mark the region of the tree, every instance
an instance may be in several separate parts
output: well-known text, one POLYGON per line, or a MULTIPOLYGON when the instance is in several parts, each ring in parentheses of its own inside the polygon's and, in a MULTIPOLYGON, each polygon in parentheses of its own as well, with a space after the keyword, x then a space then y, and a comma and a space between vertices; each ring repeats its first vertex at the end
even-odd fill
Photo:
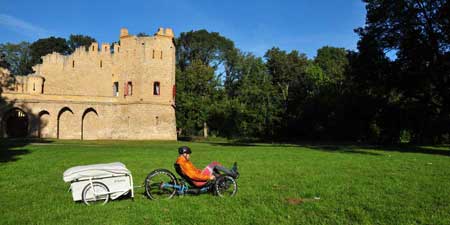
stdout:
POLYGON ((227 60, 227 56, 234 50, 234 43, 230 40, 222 36, 216 32, 209 32, 205 30, 199 30, 197 31, 182 32, 179 37, 175 40, 176 44, 177 64, 180 69, 183 70, 190 64, 195 61, 200 61, 204 65, 210 66, 215 70, 227 60))
POLYGON ((262 59, 251 54, 245 54, 241 56, 240 69, 240 78, 237 85, 237 94, 236 98, 239 105, 237 114, 240 115, 236 119, 238 134, 245 137, 260 137, 273 138, 274 136, 277 125, 280 120, 282 109, 280 100, 276 94, 277 89, 272 84, 272 79, 262 59))
POLYGON ((177 125, 189 134, 195 134, 202 127, 204 122, 208 123, 212 110, 216 110, 220 108, 219 97, 224 94, 221 88, 222 79, 220 78, 224 71, 222 68, 226 65, 228 53, 234 50, 234 43, 216 32, 209 32, 205 30, 193 31, 180 34, 180 37, 175 40, 177 49, 176 53, 177 59, 177 90, 179 94, 177 96, 177 125))
MULTIPOLYGON (((376 51, 387 52, 392 51, 396 52, 397 58, 391 63, 384 63, 383 73, 370 79, 370 84, 383 83, 387 88, 377 88, 375 94, 382 97, 385 103, 378 110, 385 116, 380 116, 382 129, 391 130, 390 135, 392 141, 397 141, 402 130, 411 130, 413 142, 420 143, 441 142, 443 137, 450 135, 450 91, 449 87, 450 77, 450 58, 449 54, 450 46, 450 40, 448 35, 450 8, 448 1, 444 0, 429 1, 415 0, 389 1, 366 0, 367 6, 366 26, 356 30, 361 38, 359 48, 361 57, 367 59, 365 55, 368 51, 361 48, 374 49, 372 57, 377 57, 376 51), (395 122, 395 129, 391 129, 391 122, 395 122), (395 119, 393 115, 404 119, 400 120, 395 119), (378 46, 374 48, 369 46, 378 46)), ((369 70, 359 72, 361 76, 369 70)))
POLYGON ((279 97, 276 93, 276 88, 272 84, 272 78, 268 72, 267 68, 262 59, 251 54, 239 52, 234 63, 233 73, 235 74, 235 82, 224 88, 229 88, 234 90, 226 90, 226 93, 234 93, 231 95, 226 95, 213 109, 213 113, 211 121, 212 127, 218 129, 220 134, 230 137, 250 137, 273 138, 278 127, 282 109, 279 97))
POLYGON ((69 51, 66 53, 70 54, 76 50, 78 48, 82 46, 86 46, 86 51, 90 45, 97 40, 89 36, 81 35, 75 35, 71 34, 69 37, 68 41, 67 39, 67 44, 69 48, 69 51))
POLYGON ((202 128, 204 123, 207 122, 210 114, 211 106, 214 102, 215 90, 219 84, 218 80, 214 78, 214 70, 200 61, 195 60, 183 72, 179 69, 177 69, 176 84, 177 86, 176 105, 177 126, 181 128, 185 131, 185 134, 192 135, 197 135, 199 130, 202 128))
POLYGON ((28 74, 32 72, 31 65, 31 55, 29 47, 31 45, 27 42, 22 42, 18 44, 7 43, 5 44, 0 44, 0 55, 4 55, 4 59, 8 66, 8 67, 12 74, 19 75, 24 75, 28 74))
POLYGON ((330 80, 337 82, 343 80, 345 75, 344 73, 348 65, 347 53, 344 48, 339 48, 326 46, 317 50, 317 55, 314 60, 315 64, 319 66, 323 71, 325 75, 329 77, 330 80))
POLYGON ((1 54, 0 52, 0 67, 5 68, 9 70, 10 68, 10 64, 6 61, 5 56, 6 58, 5 54, 1 54))
POLYGON ((267 67, 273 79, 273 83, 278 87, 284 101, 286 108, 289 99, 290 87, 295 83, 300 83, 296 81, 304 79, 304 74, 306 67, 308 64, 308 60, 305 54, 301 54, 295 50, 289 53, 284 52, 278 48, 272 48, 265 53, 267 67))
POLYGON ((298 119, 298 117, 301 113, 301 107, 308 91, 305 72, 308 65, 309 61, 305 54, 302 54, 295 50, 288 53, 277 48, 272 48, 267 51, 265 55, 267 69, 272 78, 272 82, 276 89, 275 95, 278 95, 281 101, 282 117, 279 133, 284 132, 283 135, 293 135, 290 126, 294 125, 293 121, 298 119))
POLYGON ((51 53, 53 52, 57 52, 61 54, 68 54, 70 53, 70 49, 65 39, 63 38, 57 38, 52 36, 48 38, 40 39, 33 43, 29 46, 32 59, 31 60, 31 65, 34 65, 42 62, 41 57, 51 53))
POLYGON ((135 36, 140 37, 149 37, 150 35, 144 32, 140 32, 135 36))

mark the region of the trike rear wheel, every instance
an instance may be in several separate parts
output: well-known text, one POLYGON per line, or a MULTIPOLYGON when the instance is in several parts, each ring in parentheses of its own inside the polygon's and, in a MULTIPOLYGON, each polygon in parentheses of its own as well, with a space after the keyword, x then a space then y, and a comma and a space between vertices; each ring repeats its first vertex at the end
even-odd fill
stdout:
POLYGON ((148 198, 153 200, 164 199, 170 199, 175 195, 177 190, 174 186, 177 185, 176 179, 174 175, 169 171, 165 169, 159 169, 152 172, 146 177, 144 187, 145 185, 145 192, 148 198))

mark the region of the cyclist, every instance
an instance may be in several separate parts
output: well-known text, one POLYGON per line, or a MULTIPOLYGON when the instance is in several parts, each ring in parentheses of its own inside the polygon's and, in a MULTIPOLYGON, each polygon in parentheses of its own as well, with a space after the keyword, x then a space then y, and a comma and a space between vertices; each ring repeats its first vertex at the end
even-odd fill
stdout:
POLYGON ((179 155, 175 163, 179 165, 184 175, 190 178, 192 182, 196 185, 200 186, 206 183, 207 181, 215 179, 219 175, 220 171, 236 179, 239 175, 237 168, 237 163, 235 162, 232 168, 228 169, 223 166, 217 162, 212 162, 206 167, 202 170, 196 168, 190 160, 190 156, 192 152, 188 146, 181 146, 178 150, 179 155))

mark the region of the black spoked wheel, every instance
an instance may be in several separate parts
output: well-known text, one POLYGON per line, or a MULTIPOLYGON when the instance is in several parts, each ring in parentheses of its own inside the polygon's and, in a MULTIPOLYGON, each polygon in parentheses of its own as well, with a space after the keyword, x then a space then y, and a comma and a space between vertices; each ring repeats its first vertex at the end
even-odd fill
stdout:
POLYGON ((230 176, 221 176, 217 178, 214 184, 214 193, 219 196, 222 197, 231 197, 235 195, 238 189, 238 187, 235 179, 230 176))
POLYGON ((171 199, 176 193, 176 189, 172 186, 177 184, 175 176, 169 171, 164 169, 159 169, 152 172, 146 177, 145 182, 145 190, 147 197, 154 200, 161 199, 171 199))
POLYGON ((107 203, 109 199, 109 191, 108 187, 104 184, 99 182, 92 182, 92 186, 90 183, 86 185, 82 192, 82 198, 83 202, 87 205, 103 205, 107 203))

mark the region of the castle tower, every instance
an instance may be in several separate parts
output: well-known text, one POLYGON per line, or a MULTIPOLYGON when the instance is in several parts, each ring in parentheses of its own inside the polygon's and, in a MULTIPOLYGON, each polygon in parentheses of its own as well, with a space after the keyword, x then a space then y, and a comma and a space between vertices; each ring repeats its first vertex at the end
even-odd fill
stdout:
MULTIPOLYGON (((58 53, 52 53, 41 58, 44 63, 33 66, 36 75, 16 77, 15 90, 7 91, 1 94, 7 99, 16 99, 14 108, 29 107, 24 112, 37 113, 37 117, 49 122, 42 127, 38 124, 31 125, 41 130, 37 134, 50 138, 73 139, 147 139, 176 140, 176 126, 174 105, 175 67, 175 48, 173 40, 174 34, 170 28, 160 28, 154 36, 140 37, 130 34, 126 28, 122 28, 119 33, 120 45, 115 43, 112 52, 110 44, 102 43, 99 49, 99 43, 93 43, 87 48, 78 48, 72 55, 62 55, 58 53)), ((0 136, 10 133, 4 130, 0 130, 0 136)), ((0 111, 0 120, 2 115, 0 111)))

